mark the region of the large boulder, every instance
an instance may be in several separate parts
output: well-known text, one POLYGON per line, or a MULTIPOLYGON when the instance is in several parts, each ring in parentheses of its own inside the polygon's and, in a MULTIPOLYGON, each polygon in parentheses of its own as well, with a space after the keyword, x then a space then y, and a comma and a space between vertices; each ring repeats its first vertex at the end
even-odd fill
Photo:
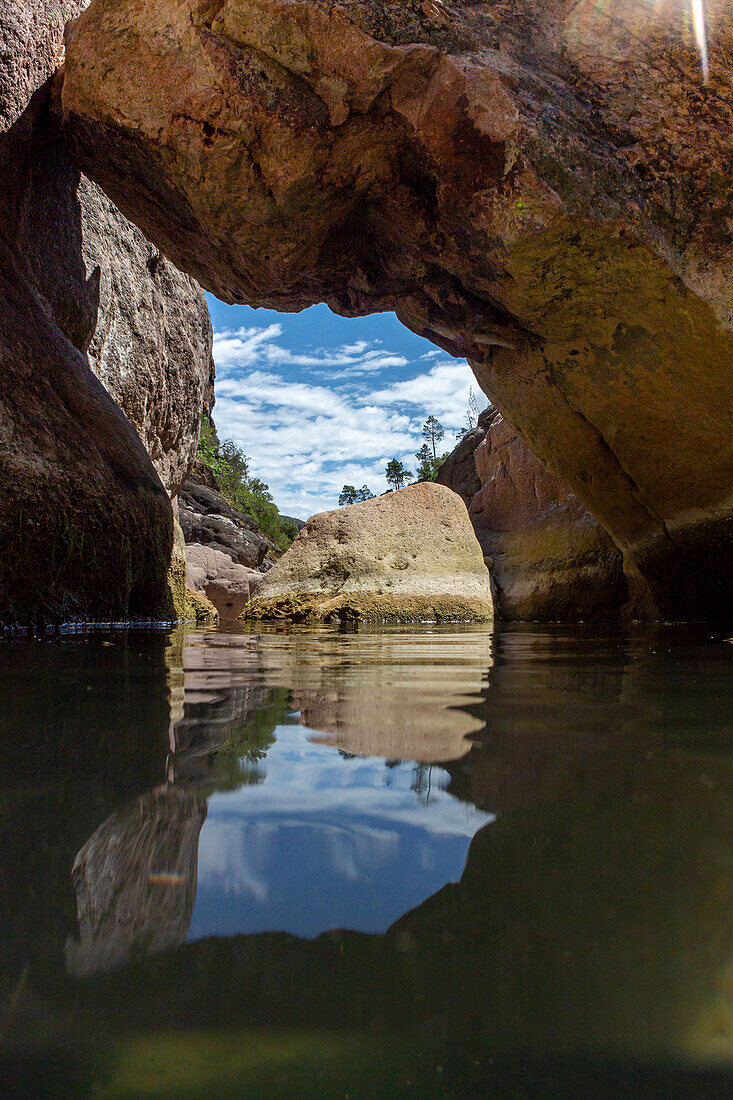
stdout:
POLYGON ((649 586, 649 610, 663 615, 730 616, 733 611, 733 339, 731 328, 733 209, 733 0, 721 0, 707 9, 710 80, 706 82, 685 6, 677 0, 617 0, 612 7, 555 0, 511 0, 489 5, 463 0, 214 0, 96 0, 68 30, 62 100, 66 132, 77 160, 165 252, 223 299, 291 310, 323 301, 347 316, 393 309, 407 325, 453 354, 469 358, 484 389, 535 453, 599 519, 649 586))
POLYGON ((241 614, 261 583, 264 574, 236 563, 230 556, 210 546, 187 544, 186 549, 188 584, 193 591, 204 596, 213 604, 222 620, 234 620, 241 614))
POLYGON ((230 505, 217 489, 189 480, 183 486, 178 497, 179 519, 186 543, 205 545, 229 557, 233 562, 252 570, 261 566, 272 545, 260 532, 254 520, 230 505))
POLYGON ((447 488, 430 483, 422 483, 357 504, 316 515, 308 521, 286 553, 268 573, 246 613, 249 618, 268 618, 415 621, 491 620, 493 611, 488 572, 462 501, 447 488))
POLYGON ((0 238, 0 589, 0 623, 56 621, 71 618, 114 620, 172 616, 166 577, 173 539, 173 519, 170 501, 135 431, 93 374, 84 358, 53 324, 10 250, 0 238))

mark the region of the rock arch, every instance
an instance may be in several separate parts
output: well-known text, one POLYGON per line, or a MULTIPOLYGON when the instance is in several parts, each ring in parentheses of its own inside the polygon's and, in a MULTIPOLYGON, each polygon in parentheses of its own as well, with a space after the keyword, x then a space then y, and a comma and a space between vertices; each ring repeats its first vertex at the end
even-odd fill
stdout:
POLYGON ((321 300, 347 316, 393 308, 404 323, 451 353, 467 357, 492 400, 551 470, 565 478, 619 544, 646 610, 666 616, 727 617, 733 612, 733 338, 731 330, 733 205, 733 103, 729 46, 733 41, 733 0, 708 5, 710 80, 705 84, 691 31, 678 1, 615 0, 601 7, 574 0, 501 0, 492 4, 407 0, 96 0, 67 31, 66 64, 60 96, 67 139, 77 161, 173 260, 223 299, 295 311, 321 300))

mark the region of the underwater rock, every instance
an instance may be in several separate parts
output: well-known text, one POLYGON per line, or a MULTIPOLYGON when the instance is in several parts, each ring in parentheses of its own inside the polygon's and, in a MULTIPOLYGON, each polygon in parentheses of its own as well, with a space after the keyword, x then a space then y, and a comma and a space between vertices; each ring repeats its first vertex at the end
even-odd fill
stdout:
POLYGON ((152 953, 184 944, 196 901, 199 835, 206 816, 206 800, 196 792, 173 787, 159 789, 142 796, 107 819, 77 854, 71 873, 76 890, 80 941, 68 940, 66 946, 67 969, 73 976, 80 977, 108 970, 139 957, 140 953, 152 953))

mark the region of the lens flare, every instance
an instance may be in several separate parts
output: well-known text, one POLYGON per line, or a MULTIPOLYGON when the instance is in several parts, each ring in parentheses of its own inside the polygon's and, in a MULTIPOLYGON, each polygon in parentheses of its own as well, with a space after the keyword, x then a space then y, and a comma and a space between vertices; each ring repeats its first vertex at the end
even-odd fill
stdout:
POLYGON ((709 67, 704 0, 691 0, 693 26, 701 61, 704 82, 708 83, 709 75, 709 67))

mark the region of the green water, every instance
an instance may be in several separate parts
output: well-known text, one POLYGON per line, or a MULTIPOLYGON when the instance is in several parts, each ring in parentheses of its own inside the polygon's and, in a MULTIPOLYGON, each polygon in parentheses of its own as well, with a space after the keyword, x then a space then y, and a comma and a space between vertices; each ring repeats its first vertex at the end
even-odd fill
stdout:
POLYGON ((198 1097, 730 1096, 733 1079, 733 642, 703 626, 599 635, 588 628, 426 628, 343 634, 329 630, 91 634, 0 642, 0 1093, 11 1096, 198 1097))

